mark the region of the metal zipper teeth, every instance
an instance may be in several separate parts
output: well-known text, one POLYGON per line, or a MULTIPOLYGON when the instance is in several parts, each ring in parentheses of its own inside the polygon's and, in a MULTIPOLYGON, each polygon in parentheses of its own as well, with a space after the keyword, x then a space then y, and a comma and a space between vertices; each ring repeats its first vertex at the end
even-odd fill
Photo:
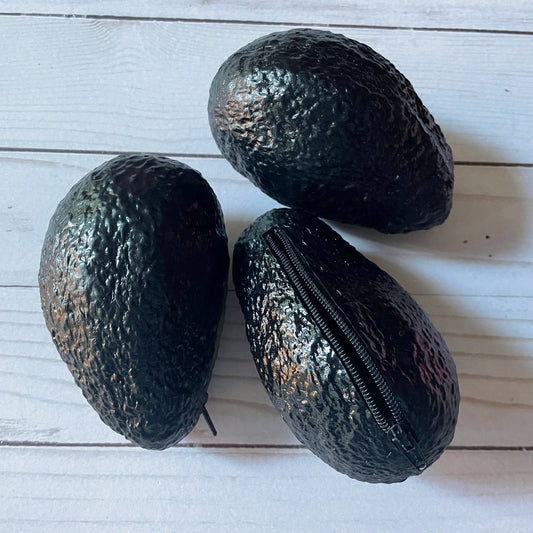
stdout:
POLYGON ((288 236, 276 227, 263 234, 265 239, 305 306, 340 358, 346 371, 362 397, 379 427, 407 457, 417 470, 423 471, 427 467, 416 444, 417 440, 407 420, 392 391, 373 361, 368 351, 342 312, 332 301, 331 297, 318 287, 300 258, 288 236), (342 333, 344 344, 332 329, 339 329, 342 333), (349 351, 342 345, 348 343, 349 351), (334 328, 330 327, 331 323, 335 324, 334 328))

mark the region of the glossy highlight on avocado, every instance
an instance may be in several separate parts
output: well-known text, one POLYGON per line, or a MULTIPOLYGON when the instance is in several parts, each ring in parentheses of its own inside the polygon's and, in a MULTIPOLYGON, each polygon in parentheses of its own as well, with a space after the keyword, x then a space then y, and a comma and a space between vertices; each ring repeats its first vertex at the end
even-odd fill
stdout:
POLYGON ((241 235, 235 247, 233 274, 236 290, 245 318, 247 336, 258 372, 273 403, 297 438, 321 459, 340 472, 362 481, 392 483, 420 473, 439 458, 453 438, 459 408, 459 390, 455 366, 442 337, 419 306, 393 278, 366 259, 327 225, 313 216, 298 210, 278 209, 261 216, 241 235))
POLYGON ((144 154, 118 156, 90 172, 77 183, 60 203, 51 219, 42 250, 39 282, 44 319, 57 348, 87 400, 105 423, 131 441, 145 448, 163 449, 178 442, 194 428, 207 400, 207 391, 221 330, 229 261, 223 215, 216 196, 205 179, 192 168, 171 159, 144 154))
POLYGON ((318 216, 338 221, 372 227, 389 234, 429 228, 442 223, 447 217, 452 205, 453 171, 452 153, 440 129, 406 78, 387 60, 368 46, 339 34, 313 29, 295 29, 264 36, 238 50, 223 63, 212 82, 208 110, 212 134, 223 156, 240 172, 266 193, 284 205, 300 208, 318 216))

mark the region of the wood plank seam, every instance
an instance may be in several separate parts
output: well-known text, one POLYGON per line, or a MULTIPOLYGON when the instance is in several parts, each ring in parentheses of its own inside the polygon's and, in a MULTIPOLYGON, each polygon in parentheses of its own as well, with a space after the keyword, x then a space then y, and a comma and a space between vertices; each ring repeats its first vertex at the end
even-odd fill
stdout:
MULTIPOLYGON (((62 154, 85 155, 106 155, 115 156, 129 154, 133 151, 109 150, 93 150, 50 148, 28 147, 0 147, 0 152, 5 152, 22 153, 26 152, 31 153, 53 153, 62 154)), ((223 159, 222 154, 193 153, 173 152, 159 152, 149 151, 144 153, 146 153, 159 156, 210 159, 223 159)))
POLYGON ((311 27, 324 27, 333 28, 395 30, 416 31, 429 31, 467 33, 479 33, 525 35, 533 35, 533 31, 471 28, 458 28, 415 26, 378 25, 327 23, 304 23, 293 21, 268 21, 241 19, 210 19, 179 17, 156 17, 142 16, 83 14, 42 13, 36 12, 20 13, 0 12, 0 16, 52 18, 63 18, 97 20, 173 23, 177 22, 209 24, 236 24, 245 25, 311 27))
MULTIPOLYGON (((83 155, 106 155, 115 156, 133 153, 132 151, 118 150, 93 150, 52 148, 30 147, 14 147, 0 146, 0 152, 11 153, 41 153, 83 155)), ((454 160, 455 167, 462 166, 473 166, 484 167, 482 166, 505 168, 513 168, 517 167, 526 168, 533 168, 533 163, 523 162, 505 162, 454 160)), ((167 152, 161 152, 147 151, 146 153, 159 156, 207 159, 225 159, 221 154, 203 153, 167 152)))
MULTIPOLYGON (((120 443, 92 442, 28 441, 22 441, 0 440, 0 447, 77 447, 100 448, 132 448, 141 449, 136 445, 128 442, 120 443)), ((174 448, 195 448, 218 449, 238 448, 239 449, 277 449, 283 450, 290 449, 303 450, 307 449, 304 445, 298 444, 265 444, 229 443, 185 443, 181 442, 171 447, 174 448)), ((533 451, 533 446, 508 446, 462 445, 450 445, 446 450, 453 451, 521 451, 528 452, 533 451)))

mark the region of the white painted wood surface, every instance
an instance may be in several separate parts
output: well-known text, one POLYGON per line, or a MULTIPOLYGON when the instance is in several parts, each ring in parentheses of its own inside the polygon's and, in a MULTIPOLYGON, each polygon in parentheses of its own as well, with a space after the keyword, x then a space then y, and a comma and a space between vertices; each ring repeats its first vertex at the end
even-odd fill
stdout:
MULTIPOLYGON (((524 223, 533 211, 533 168, 458 166, 454 211, 445 225, 430 231, 401 236, 386 236, 373 231, 336 225, 354 245, 394 275, 422 304, 445 337, 456 359, 461 377, 462 403, 456 445, 533 445, 533 433, 529 423, 533 417, 533 366, 530 355, 533 344, 533 283, 533 234, 518 226, 512 222, 518 212, 524 223), (507 280, 500 280, 502 268, 511 274, 507 280), (517 298, 517 287, 521 286, 521 298, 517 298), (513 225, 516 235, 507 228, 513 225)), ((6 422, 5 439, 39 440, 45 432, 47 441, 72 442, 118 442, 122 439, 102 424, 72 384, 71 376, 58 358, 42 320, 37 289, 7 287, 0 291, 0 332, 0 353, 6 355, 4 372, 14 371, 9 389, 0 392, 8 403, 10 396, 32 391, 34 400, 14 404, 12 418, 22 423, 6 422), (36 363, 32 349, 40 349, 47 362, 36 363), (42 402, 58 403, 57 410, 43 409, 42 402), (66 389, 74 392, 64 409, 66 389), (50 379, 58 384, 50 388, 50 379)), ((109 157, 108 155, 42 154, 13 154, 3 159, 7 195, 0 216, 6 220, 6 245, 12 252, 3 260, 0 283, 35 286, 41 246, 48 221, 59 200, 80 177, 109 157)), ((295 442, 273 409, 256 376, 242 326, 242 320, 234 294, 230 292, 226 325, 210 394, 212 417, 221 421, 217 442, 282 444, 295 442), (232 417, 236 405, 241 405, 239 418, 232 417), (264 415, 259 430, 255 421, 264 415)), ((224 160, 180 158, 209 177, 223 208, 231 247, 242 230, 259 215, 277 205, 231 169, 224 160)), ((190 438, 196 442, 211 442, 211 438, 203 424, 190 438)))
MULTIPOLYGON (((101 151, 136 150, 170 153, 218 154, 209 130, 206 109, 210 83, 222 61, 234 51, 259 36, 289 27, 251 24, 219 24, 212 22, 154 22, 131 20, 96 20, 30 17, 1 17, 0 21, 2 84, 0 147, 12 147, 101 151)), ((457 161, 531 163, 533 150, 531 90, 533 43, 529 35, 509 34, 390 30, 370 28, 343 28, 344 34, 367 43, 392 61, 410 80, 447 135, 457 161)))
POLYGON ((135 449, 51 448, 6 448, 0 457, 0 466, 4 481, 0 487, 0 497, 6 507, 0 518, 0 528, 6 525, 6 530, 59 531, 189 531, 201 533, 234 531, 261 532, 281 531, 324 532, 384 531, 479 532, 493 531, 530 532, 533 518, 533 465, 531 452, 449 452, 422 477, 411 479, 399 485, 374 485, 358 483, 332 470, 306 450, 178 449, 149 453, 135 449))
POLYGON ((525 1, 373 1, 341 0, 325 3, 296 0, 252 4, 243 0, 170 2, 80 1, 0 1, 0 191, 0 531, 532 531, 533 473, 533 139, 533 5, 525 1), (135 449, 105 426, 83 399, 54 348, 41 316, 36 278, 41 244, 51 213, 70 187, 85 173, 118 152, 142 150, 173 155, 201 171, 215 189, 224 210, 230 245, 254 218, 277 204, 240 177, 219 155, 210 135, 205 110, 209 82, 225 57, 256 36, 290 27, 290 23, 324 25, 370 44, 404 71, 445 131, 457 161, 453 214, 442 227, 407 235, 388 236, 366 229, 335 225, 360 250, 397 278, 416 298, 442 332, 458 365, 462 398, 460 417, 452 448, 421 477, 396 486, 369 486, 339 475, 301 448, 277 415, 259 381, 245 339, 241 314, 233 290, 229 292, 226 323, 207 404, 220 434, 213 439, 203 421, 178 448, 160 453, 135 449))
POLYGON ((131 17, 156 19, 188 19, 224 21, 245 21, 286 23, 367 26, 446 29, 517 31, 532 31, 533 17, 529 0, 419 0, 375 0, 371 2, 359 0, 336 0, 330 2, 311 0, 304 3, 300 0, 272 0, 268 2, 251 2, 247 0, 229 0, 222 2, 215 0, 177 0, 170 2, 159 0, 132 2, 125 0, 104 0, 96 2, 89 0, 55 0, 51 3, 40 0, 0 0, 0 13, 21 14, 55 14, 85 17, 131 17))

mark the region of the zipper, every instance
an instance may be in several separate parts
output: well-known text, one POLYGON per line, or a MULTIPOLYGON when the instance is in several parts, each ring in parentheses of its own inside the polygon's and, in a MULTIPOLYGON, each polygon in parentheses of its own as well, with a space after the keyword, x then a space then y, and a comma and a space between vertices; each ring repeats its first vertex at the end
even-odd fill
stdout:
POLYGON ((364 401, 380 429, 384 432, 417 470, 422 471, 428 467, 421 454, 416 436, 396 398, 371 356, 369 351, 342 310, 337 305, 323 286, 312 273, 310 267, 295 247, 288 235, 278 228, 272 228, 262 235, 303 304, 339 357, 348 375, 364 401))

